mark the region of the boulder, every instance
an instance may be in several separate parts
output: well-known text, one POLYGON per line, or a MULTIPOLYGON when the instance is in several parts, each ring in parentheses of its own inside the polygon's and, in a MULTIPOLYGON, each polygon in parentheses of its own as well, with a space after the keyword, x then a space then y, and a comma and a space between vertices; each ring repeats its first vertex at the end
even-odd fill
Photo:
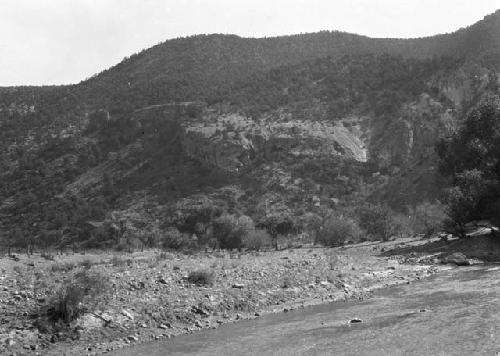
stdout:
POLYGON ((457 252, 450 255, 446 258, 446 262, 449 263, 453 263, 457 265, 458 266, 466 266, 470 265, 470 262, 463 253, 457 252))
POLYGON ((356 317, 354 318, 350 320, 349 319, 349 324, 358 323, 362 323, 362 320, 356 317))

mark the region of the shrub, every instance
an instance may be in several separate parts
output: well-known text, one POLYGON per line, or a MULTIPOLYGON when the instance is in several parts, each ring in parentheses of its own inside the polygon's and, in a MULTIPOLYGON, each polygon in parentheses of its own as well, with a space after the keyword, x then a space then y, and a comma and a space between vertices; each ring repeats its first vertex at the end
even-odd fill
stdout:
POLYGON ((213 236, 217 241, 220 248, 228 249, 243 248, 243 240, 249 232, 253 230, 253 221, 248 217, 244 216, 237 218, 233 215, 224 214, 213 222, 213 236))
POLYGON ((287 289, 293 287, 295 283, 294 282, 293 278, 287 275, 288 276, 284 276, 282 282, 281 287, 285 289, 287 289))
POLYGON ((316 233, 318 232, 322 225, 323 220, 318 214, 312 213, 309 212, 301 216, 299 219, 302 230, 308 233, 310 236, 315 237, 316 233))
POLYGON ((133 264, 133 260, 129 258, 125 258, 118 255, 114 255, 110 262, 111 262, 112 266, 116 267, 120 267, 126 265, 130 266, 133 264))
POLYGON ((491 211, 495 206, 493 199, 497 196, 495 182, 485 178, 483 172, 473 168, 473 170, 468 170, 456 175, 456 185, 446 190, 445 201, 447 205, 446 211, 449 218, 445 223, 447 228, 453 233, 465 238, 465 225, 471 221, 494 215, 491 211))
POLYGON ((67 272, 72 270, 76 267, 75 263, 69 262, 65 263, 56 263, 51 265, 51 271, 54 272, 67 272))
POLYGON ((330 216, 325 218, 316 236, 316 242, 328 246, 337 246, 349 241, 359 241, 362 235, 360 228, 354 220, 344 217, 330 216))
POLYGON ((46 260, 50 261, 54 261, 54 255, 49 253, 50 252, 44 251, 41 253, 41 257, 46 260))
POLYGON ((214 284, 215 279, 215 275, 213 271, 205 270, 196 270, 198 271, 194 271, 189 274, 187 280, 191 283, 198 285, 206 286, 210 286, 214 284))
POLYGON ((90 269, 94 263, 89 259, 86 259, 81 262, 80 261, 80 266, 86 269, 90 269))
POLYGON ((47 310, 47 315, 51 321, 61 321, 68 323, 74 320, 85 311, 93 309, 99 304, 101 296, 108 290, 109 284, 108 278, 101 274, 95 271, 85 270, 74 275, 72 279, 65 282, 50 300, 47 310))
POLYGON ((252 250, 258 251, 264 248, 272 246, 272 237, 268 234, 266 230, 258 229, 247 233, 243 240, 243 244, 247 249, 252 250))
POLYGON ((412 227, 413 231, 417 233, 424 234, 424 237, 429 237, 443 229, 443 223, 445 219, 445 207, 438 203, 432 204, 427 202, 419 205, 411 212, 412 218, 412 227))
POLYGON ((171 260, 173 258, 172 254, 165 252, 161 252, 156 254, 155 255, 155 260, 158 262, 165 260, 171 260))
POLYGON ((357 210, 357 214, 359 219, 359 226, 366 231, 369 236, 376 240, 380 240, 387 241, 393 234, 393 219, 391 210, 386 206, 374 204, 366 204, 357 210))
POLYGON ((412 236, 415 232, 413 228, 413 219, 409 216, 402 214, 396 214, 391 217, 392 222, 391 223, 391 234, 400 237, 405 237, 412 236))
POLYGON ((189 238, 188 234, 182 234, 178 229, 174 227, 169 227, 165 232, 161 240, 161 244, 163 249, 182 250, 189 250, 194 248, 195 244, 193 240, 189 238))

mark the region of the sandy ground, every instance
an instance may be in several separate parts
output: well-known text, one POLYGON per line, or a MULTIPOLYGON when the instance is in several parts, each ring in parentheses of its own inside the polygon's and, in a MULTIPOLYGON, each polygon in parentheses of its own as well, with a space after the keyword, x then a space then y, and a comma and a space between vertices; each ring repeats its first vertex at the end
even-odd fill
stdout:
POLYGON ((457 242, 444 243, 437 240, 401 239, 390 242, 373 242, 334 248, 322 248, 314 247, 254 253, 203 253, 188 255, 147 251, 128 254, 96 253, 57 255, 53 262, 38 255, 29 258, 25 255, 18 255, 18 261, 5 257, 0 259, 0 355, 40 354, 45 355, 70 355, 101 354, 137 343, 168 338, 206 328, 216 328, 222 324, 255 317, 268 313, 283 312, 312 305, 358 298, 367 298, 373 290, 397 284, 407 284, 438 272, 442 265, 439 256, 452 252, 448 248, 457 242), (35 326, 35 321, 61 284, 83 270, 98 272, 107 277, 109 286, 104 301, 91 313, 87 313, 71 324, 67 332, 40 332, 35 326), (186 277, 195 270, 212 271, 215 278, 212 286, 199 286, 189 282, 186 277))

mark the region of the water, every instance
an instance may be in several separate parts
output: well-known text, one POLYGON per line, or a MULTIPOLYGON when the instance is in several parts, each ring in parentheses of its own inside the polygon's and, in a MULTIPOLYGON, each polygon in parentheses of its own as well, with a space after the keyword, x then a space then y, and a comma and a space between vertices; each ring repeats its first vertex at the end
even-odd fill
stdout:
POLYGON ((489 267, 467 267, 451 270, 427 280, 381 291, 369 300, 361 302, 334 303, 276 315, 269 315, 256 319, 223 326, 216 330, 206 330, 164 341, 140 345, 127 349, 119 350, 116 355, 134 356, 141 355, 313 355, 496 355, 500 350, 500 269, 489 267), (350 324, 346 321, 356 317, 363 319, 362 323, 350 324))

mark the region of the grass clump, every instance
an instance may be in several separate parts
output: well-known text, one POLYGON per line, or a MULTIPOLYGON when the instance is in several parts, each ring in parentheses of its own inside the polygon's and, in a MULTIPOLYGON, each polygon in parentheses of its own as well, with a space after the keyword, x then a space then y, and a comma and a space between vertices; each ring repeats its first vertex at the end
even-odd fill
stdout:
POLYGON ((80 261, 80 266, 84 268, 85 269, 89 269, 96 263, 93 263, 90 259, 86 259, 81 262, 80 261))
POLYGON ((293 278, 291 276, 287 275, 288 276, 284 276, 281 285, 281 287, 284 289, 292 288, 295 284, 295 282, 293 278))
POLYGON ((51 265, 51 271, 55 273, 58 272, 68 272, 72 270, 76 267, 75 263, 69 262, 65 262, 67 263, 56 263, 51 265))
POLYGON ((50 321, 68 323, 76 319, 84 312, 91 312, 100 304, 102 295, 105 295, 110 285, 108 277, 97 271, 85 270, 75 274, 71 280, 66 280, 49 300, 46 310, 45 315, 50 321))
POLYGON ((202 286, 211 286, 214 284, 215 280, 215 275, 213 271, 207 270, 196 270, 198 271, 194 271, 189 274, 187 279, 190 283, 202 286))
POLYGON ((112 266, 117 267, 122 267, 126 265, 130 267, 131 266, 133 265, 133 259, 129 258, 125 258, 118 255, 114 255, 111 260, 110 262, 112 266))

